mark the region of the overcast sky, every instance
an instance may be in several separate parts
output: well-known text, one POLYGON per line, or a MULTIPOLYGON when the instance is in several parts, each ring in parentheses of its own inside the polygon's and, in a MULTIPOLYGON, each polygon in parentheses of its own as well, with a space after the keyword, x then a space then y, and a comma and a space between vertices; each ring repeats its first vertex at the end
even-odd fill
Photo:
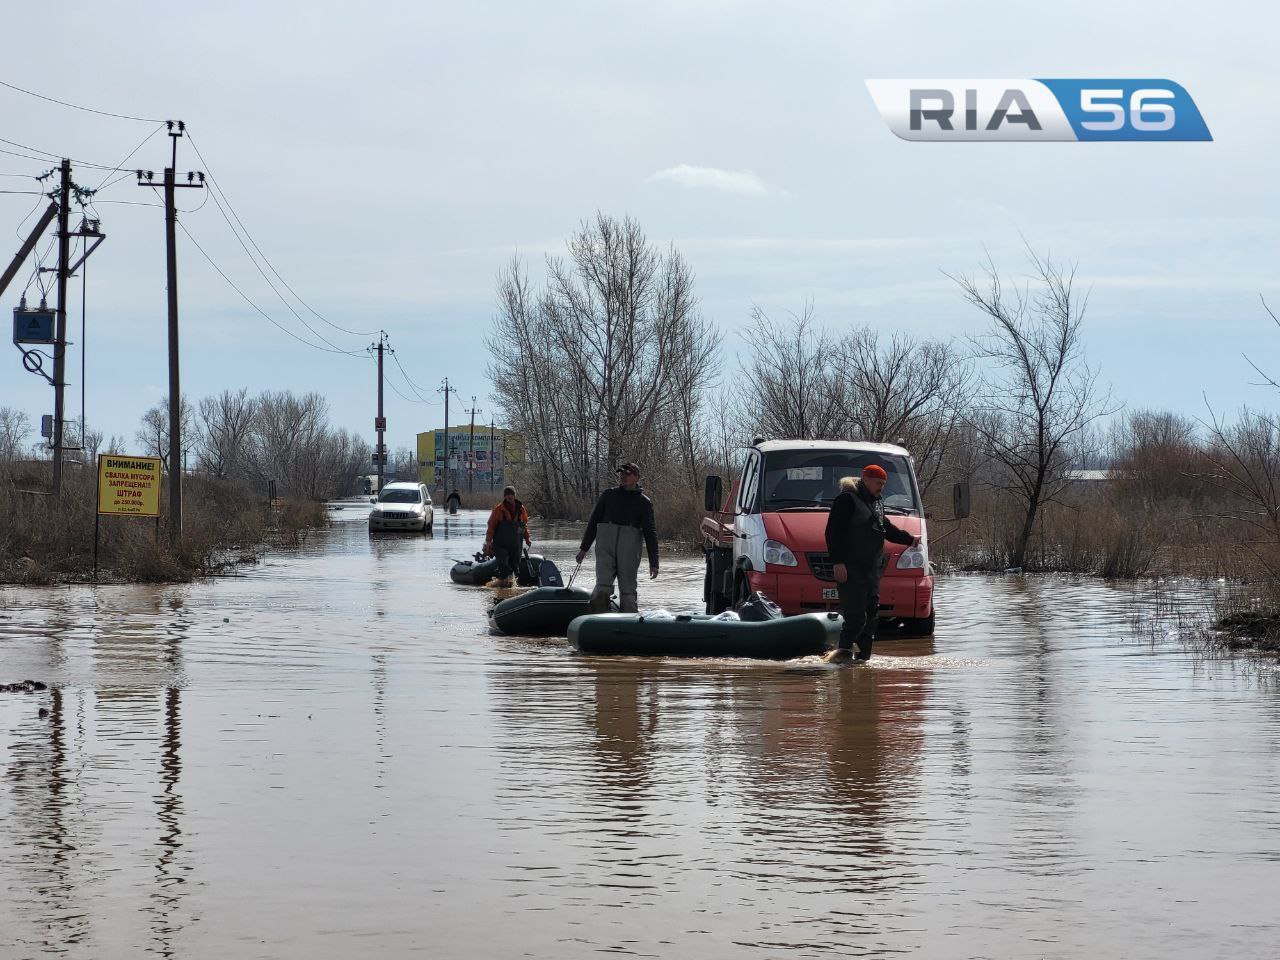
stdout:
MULTIPOLYGON (((835 330, 856 323, 944 338, 978 331, 982 321, 943 274, 975 270, 988 251, 1003 270, 1023 272, 1022 240, 1078 266, 1079 281, 1091 289, 1086 325, 1087 354, 1124 404, 1204 415, 1206 394, 1217 409, 1273 402, 1241 355, 1280 372, 1280 337, 1258 297, 1280 304, 1280 231, 1277 227, 1276 8, 1260 3, 927 4, 887 2, 405 3, 257 2, 131 9, 76 2, 8 10, 1 80, 103 111, 187 121, 207 166, 182 142, 178 170, 209 169, 278 273, 321 315, 354 331, 386 330, 409 377, 430 392, 446 377, 491 416, 483 338, 493 320, 495 273, 517 251, 534 267, 596 209, 637 218, 655 243, 675 243, 694 267, 703 311, 721 330, 731 353, 753 302, 780 312, 813 300, 819 319, 835 330), (908 143, 893 137, 877 113, 864 80, 909 77, 1164 77, 1181 83, 1198 103, 1214 143, 908 143)), ((140 414, 166 391, 163 212, 129 176, 103 192, 97 205, 108 239, 88 266, 88 422, 132 439, 140 414)), ((272 326, 232 290, 179 232, 183 389, 192 399, 230 387, 324 392, 337 423, 373 438, 374 365, 366 360, 307 348, 272 326)), ((0 89, 0 138, 55 154, 115 166, 157 125, 96 116, 0 89)), ((263 281, 214 205, 193 189, 179 195, 183 225, 236 284, 280 325, 314 340, 263 281)), ((52 392, 9 345, 0 374, 0 403, 38 415, 52 411, 52 392)), ((387 393, 388 443, 399 447, 442 420, 442 409, 387 393)), ((4 262, 17 250, 20 224, 38 197, 0 193, 4 262)), ((0 153, 0 189, 27 191, 46 164, 0 153)), ((68 416, 79 415, 79 295, 75 293, 68 416)), ((167 163, 168 139, 158 132, 129 163, 157 171, 167 163)), ((341 348, 362 350, 374 337, 337 332, 294 304, 308 321, 341 348)), ((76 182, 96 187, 106 173, 77 167, 76 182)), ((2 302, 10 310, 30 274, 25 271, 2 302)), ((408 397, 414 393, 394 369, 390 380, 408 397)))

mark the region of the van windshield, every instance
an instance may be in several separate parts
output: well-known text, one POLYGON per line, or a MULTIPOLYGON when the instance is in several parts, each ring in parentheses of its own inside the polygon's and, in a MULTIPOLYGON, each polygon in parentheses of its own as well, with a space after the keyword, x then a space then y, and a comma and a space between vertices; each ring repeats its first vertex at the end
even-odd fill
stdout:
POLYGON ((903 457, 870 452, 843 450, 794 450, 770 453, 765 456, 759 511, 766 512, 789 509, 827 509, 838 493, 840 479, 847 476, 860 477, 863 467, 873 463, 884 468, 889 476, 882 494, 883 505, 889 512, 920 513, 920 508, 909 462, 903 457))

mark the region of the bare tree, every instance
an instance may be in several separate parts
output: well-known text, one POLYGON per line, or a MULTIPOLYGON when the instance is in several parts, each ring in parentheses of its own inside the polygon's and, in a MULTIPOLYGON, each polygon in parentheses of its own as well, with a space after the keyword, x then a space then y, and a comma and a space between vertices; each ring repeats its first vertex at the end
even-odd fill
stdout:
POLYGON ((201 432, 201 441, 198 462, 201 471, 218 478, 243 477, 247 471, 248 447, 258 412, 257 402, 249 396, 247 387, 235 391, 225 390, 215 396, 202 398, 197 406, 201 432))
POLYGON ((1229 425, 1216 416, 1212 416, 1210 446, 1206 454, 1211 468, 1201 477, 1216 485, 1228 495, 1223 513, 1227 518, 1241 522, 1253 535, 1244 543, 1262 565, 1272 583, 1280 582, 1280 420, 1276 416, 1243 409, 1236 424, 1229 425))
POLYGON ((1096 373, 1084 363, 1081 329, 1088 298, 1075 295, 1074 268, 1066 269, 1027 248, 1033 275, 1026 286, 1007 288, 993 263, 988 261, 983 282, 969 276, 954 277, 967 300, 987 316, 990 326, 985 333, 971 339, 976 356, 986 363, 971 424, 1002 471, 995 483, 1010 493, 1021 506, 1024 515, 1010 552, 1011 564, 1022 567, 1040 508, 1057 498, 1066 486, 1068 468, 1088 425, 1110 412, 1109 397, 1100 397, 1096 373))
POLYGON ((95 465, 97 457, 102 450, 105 438, 101 431, 86 426, 84 433, 83 444, 86 465, 95 465))
MULTIPOLYGON (((1280 419, 1272 414, 1243 409, 1235 425, 1229 425, 1210 410, 1210 445, 1208 456, 1211 467, 1202 477, 1223 489, 1230 499, 1225 515, 1242 523, 1254 536, 1246 545, 1262 565, 1273 585, 1280 583, 1280 419)), ((1263 385, 1280 391, 1280 381, 1246 356, 1247 363, 1263 378, 1263 385)), ((1263 299, 1263 308, 1279 327, 1280 320, 1263 299)))
POLYGON ((647 477, 657 480, 659 471, 696 474, 695 427, 705 392, 714 375, 715 337, 697 310, 692 271, 674 247, 662 252, 648 242, 638 223, 630 219, 616 220, 600 213, 569 238, 567 258, 547 258, 547 286, 536 294, 519 259, 513 259, 498 277, 499 312, 487 344, 493 358, 489 371, 496 397, 510 426, 521 434, 528 460, 523 481, 549 513, 573 513, 590 501, 620 459, 646 460, 647 477))
POLYGON ((755 414, 759 431, 766 436, 800 439, 828 439, 845 436, 848 431, 850 406, 846 379, 842 374, 832 337, 815 323, 813 303, 807 302, 799 314, 789 313, 786 322, 775 322, 758 305, 752 308, 748 342, 749 353, 743 364, 741 405, 755 414))
MULTIPOLYGON (((169 398, 165 396, 143 414, 139 428, 135 435, 138 442, 143 445, 145 454, 161 458, 164 470, 169 471, 169 398)), ((185 451, 200 447, 200 438, 196 426, 195 413, 187 397, 183 396, 180 403, 179 415, 185 451)))
POLYGON ((21 457, 24 445, 31 428, 30 418, 26 412, 15 408, 5 406, 0 408, 0 461, 5 463, 15 461, 21 457))
POLYGON ((390 457, 389 470, 390 476, 399 481, 416 481, 418 476, 416 455, 408 446, 399 446, 390 457))
POLYGON ((874 328, 863 328, 836 342, 837 365, 851 381, 848 391, 851 432, 863 440, 901 444, 913 452, 922 489, 927 490, 943 471, 956 471, 952 460, 973 391, 969 361, 950 344, 935 340, 918 341, 901 333, 884 338, 874 328))

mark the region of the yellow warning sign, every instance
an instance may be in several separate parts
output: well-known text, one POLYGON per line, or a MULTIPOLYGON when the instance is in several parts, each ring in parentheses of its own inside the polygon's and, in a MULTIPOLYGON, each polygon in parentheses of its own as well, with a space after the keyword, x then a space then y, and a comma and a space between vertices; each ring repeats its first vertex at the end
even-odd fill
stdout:
POLYGON ((162 474, 162 460, 157 457, 133 456, 118 454, 105 454, 98 457, 98 513, 104 515, 130 515, 156 517, 160 514, 159 499, 162 474))

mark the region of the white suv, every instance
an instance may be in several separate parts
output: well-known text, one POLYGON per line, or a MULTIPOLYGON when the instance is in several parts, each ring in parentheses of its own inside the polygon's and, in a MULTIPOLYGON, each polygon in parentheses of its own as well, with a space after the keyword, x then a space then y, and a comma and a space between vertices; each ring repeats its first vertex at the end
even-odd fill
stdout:
POLYGON ((433 508, 431 496, 424 484, 411 482, 391 482, 382 488, 377 498, 371 499, 375 506, 369 514, 369 530, 396 530, 431 531, 433 524, 433 508))

